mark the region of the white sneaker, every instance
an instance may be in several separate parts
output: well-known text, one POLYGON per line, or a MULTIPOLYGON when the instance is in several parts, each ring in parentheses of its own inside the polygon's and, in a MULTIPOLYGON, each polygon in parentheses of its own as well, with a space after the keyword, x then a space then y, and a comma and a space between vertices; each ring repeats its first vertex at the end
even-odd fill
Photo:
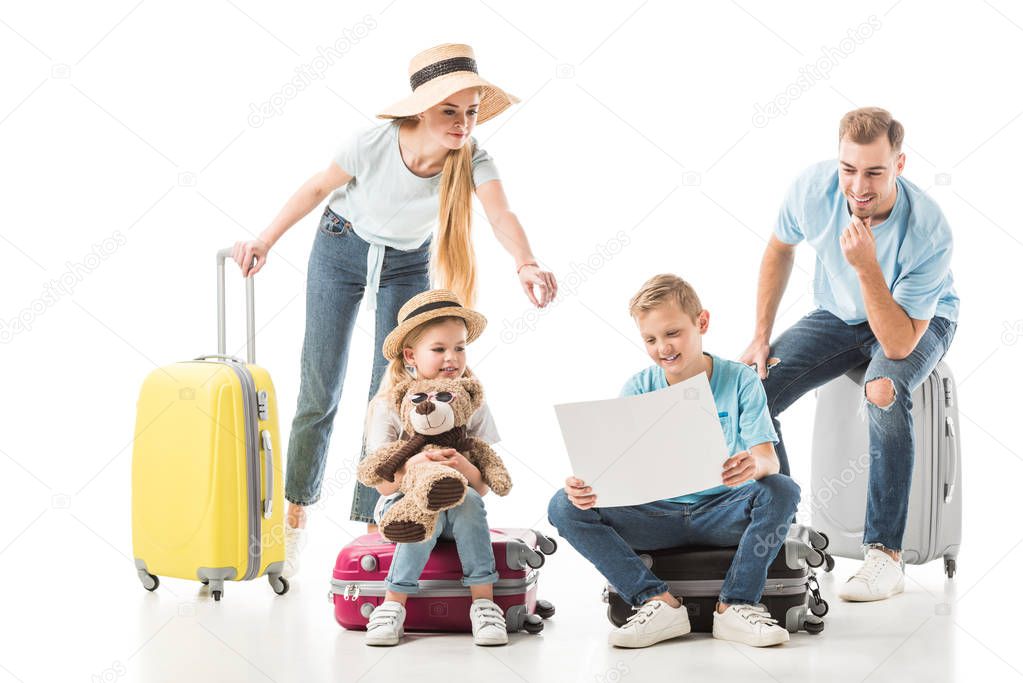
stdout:
POLYGON ((635 613, 628 619, 626 623, 609 634, 609 644, 616 647, 631 648, 647 647, 656 643, 688 634, 691 630, 687 608, 683 605, 676 608, 661 600, 653 599, 635 609, 635 613))
POLYGON ((499 606, 491 600, 481 598, 473 601, 470 612, 474 644, 482 646, 491 646, 504 645, 508 643, 507 627, 503 612, 499 606))
POLYGON ((385 601, 376 607, 371 614, 367 626, 365 641, 367 645, 376 646, 392 646, 397 645, 404 632, 403 628, 406 612, 404 605, 395 601, 385 601))
POLYGON ((840 598, 847 601, 862 602, 882 600, 902 592, 904 588, 904 570, 902 564, 894 560, 884 552, 875 548, 869 548, 866 553, 865 560, 859 569, 841 588, 838 594, 840 598))
POLYGON ((712 633, 714 638, 737 642, 756 647, 774 646, 789 641, 789 632, 772 618, 764 605, 735 604, 729 606, 724 613, 714 612, 712 633))
POLYGON ((307 542, 306 530, 303 528, 293 528, 285 522, 285 560, 282 572, 283 577, 289 579, 297 575, 300 565, 300 554, 307 542))

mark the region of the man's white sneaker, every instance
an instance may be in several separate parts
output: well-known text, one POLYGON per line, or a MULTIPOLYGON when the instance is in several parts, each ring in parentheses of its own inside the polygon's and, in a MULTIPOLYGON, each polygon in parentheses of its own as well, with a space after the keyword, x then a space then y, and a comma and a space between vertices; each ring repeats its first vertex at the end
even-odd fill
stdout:
POLYGON ((875 548, 869 548, 863 563, 859 569, 841 588, 838 593, 840 598, 847 601, 862 602, 882 600, 902 592, 904 588, 904 570, 902 564, 894 560, 884 552, 875 548))
POLYGON ((503 612, 499 606, 491 600, 481 598, 473 601, 470 612, 474 644, 484 646, 491 646, 504 645, 508 643, 507 627, 503 612))
POLYGON ((293 528, 285 522, 285 558, 284 567, 282 573, 283 577, 289 579, 297 575, 300 565, 300 554, 307 542, 306 531, 304 528, 293 528))
POLYGON ((371 614, 367 626, 365 641, 367 645, 376 646, 392 646, 397 645, 404 632, 403 628, 406 612, 404 605, 395 601, 385 601, 376 607, 371 614))
POLYGON ((636 608, 634 613, 626 623, 609 634, 609 644, 616 647, 631 648, 647 647, 656 643, 688 634, 691 630, 687 608, 683 605, 676 608, 661 600, 653 599, 636 608))
POLYGON ((713 616, 713 637, 720 639, 737 642, 756 647, 774 646, 789 641, 789 633, 784 627, 780 626, 763 605, 732 604, 722 613, 715 612, 713 616))

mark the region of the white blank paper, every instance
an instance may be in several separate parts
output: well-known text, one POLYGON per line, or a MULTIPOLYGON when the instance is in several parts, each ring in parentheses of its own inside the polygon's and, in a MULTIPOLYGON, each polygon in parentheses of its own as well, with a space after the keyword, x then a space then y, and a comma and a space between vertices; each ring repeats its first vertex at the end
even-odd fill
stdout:
POLYGON ((630 397, 556 405, 555 409, 574 475, 593 488, 599 507, 636 505, 704 490, 721 484, 722 466, 729 455, 706 373, 700 374, 665 389, 630 397))

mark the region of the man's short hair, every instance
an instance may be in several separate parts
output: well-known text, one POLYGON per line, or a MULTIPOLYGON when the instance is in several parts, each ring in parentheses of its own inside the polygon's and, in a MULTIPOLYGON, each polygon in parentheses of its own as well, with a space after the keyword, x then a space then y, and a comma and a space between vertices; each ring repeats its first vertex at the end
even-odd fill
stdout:
POLYGON ((668 303, 674 303, 695 322, 698 318, 703 309, 698 296, 690 284, 678 276, 671 274, 661 274, 650 278, 632 298, 629 304, 629 310, 632 317, 668 303))
POLYGON ((885 134, 895 154, 901 152, 901 147, 904 135, 904 128, 887 110, 877 107, 864 107, 846 113, 841 120, 839 128, 839 142, 846 138, 858 144, 868 144, 885 134))

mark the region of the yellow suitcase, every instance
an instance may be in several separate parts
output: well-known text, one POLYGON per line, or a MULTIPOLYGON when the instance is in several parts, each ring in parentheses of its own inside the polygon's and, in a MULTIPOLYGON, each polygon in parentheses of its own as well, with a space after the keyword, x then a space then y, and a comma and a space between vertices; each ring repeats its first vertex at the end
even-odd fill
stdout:
POLYGON ((217 252, 218 289, 218 353, 158 368, 145 379, 138 399, 132 467, 132 520, 134 557, 139 578, 147 591, 157 589, 160 575, 203 581, 216 601, 222 598, 225 580, 247 580, 266 575, 276 594, 286 593, 289 585, 281 575, 284 563, 283 482, 275 392, 268 372, 255 364, 254 290, 252 277, 246 279, 247 363, 226 355, 224 263, 231 249, 217 252))

